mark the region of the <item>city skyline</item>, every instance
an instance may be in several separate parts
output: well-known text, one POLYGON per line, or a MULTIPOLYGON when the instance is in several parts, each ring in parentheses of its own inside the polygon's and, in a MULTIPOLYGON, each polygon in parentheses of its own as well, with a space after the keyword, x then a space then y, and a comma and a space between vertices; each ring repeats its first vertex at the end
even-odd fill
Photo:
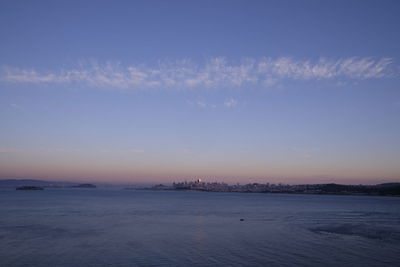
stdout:
POLYGON ((116 183, 170 182, 198 178, 231 183, 266 182, 295 184, 312 183, 374 184, 400 181, 400 68, 399 57, 400 35, 398 31, 400 4, 396 1, 214 1, 134 1, 72 1, 68 2, 40 1, 35 2, 1 1, 0 6, 0 68, 0 179, 20 178, 116 183))

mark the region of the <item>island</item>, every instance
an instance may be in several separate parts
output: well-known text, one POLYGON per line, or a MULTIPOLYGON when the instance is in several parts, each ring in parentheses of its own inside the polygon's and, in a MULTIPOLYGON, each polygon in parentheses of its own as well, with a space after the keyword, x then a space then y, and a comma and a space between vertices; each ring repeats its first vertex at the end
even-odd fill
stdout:
POLYGON ((17 189, 15 190, 44 190, 44 188, 43 187, 35 186, 20 186, 15 188, 17 189))
POLYGON ((97 186, 93 184, 90 184, 86 183, 84 184, 80 184, 71 186, 71 188, 97 188, 97 186))

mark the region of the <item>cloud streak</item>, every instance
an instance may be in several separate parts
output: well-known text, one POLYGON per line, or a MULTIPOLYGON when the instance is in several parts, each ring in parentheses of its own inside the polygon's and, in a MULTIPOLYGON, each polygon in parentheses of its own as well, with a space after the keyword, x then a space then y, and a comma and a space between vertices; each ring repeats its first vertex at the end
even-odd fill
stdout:
POLYGON ((193 100, 187 100, 186 103, 191 106, 196 106, 202 108, 216 108, 217 106, 216 104, 212 104, 205 102, 207 101, 199 100, 191 101, 193 100))
POLYGON ((1 81, 13 83, 48 84, 71 84, 88 87, 103 88, 112 88, 134 90, 142 90, 151 88, 168 89, 223 88, 227 88, 252 86, 267 87, 286 80, 299 80, 303 81, 316 80, 323 80, 346 79, 358 80, 389 77, 393 75, 393 68, 394 64, 392 58, 362 58, 352 57, 333 60, 322 58, 315 61, 294 59, 289 57, 271 58, 264 57, 258 59, 246 58, 236 63, 221 57, 207 59, 202 65, 187 59, 178 61, 163 61, 151 67, 144 65, 124 65, 120 63, 105 63, 101 64, 96 62, 86 63, 73 68, 56 71, 41 71, 33 69, 23 69, 6 66, 2 68, 1 81))
POLYGON ((232 98, 229 99, 224 102, 224 106, 227 108, 232 108, 236 107, 237 103, 237 100, 236 100, 232 98))

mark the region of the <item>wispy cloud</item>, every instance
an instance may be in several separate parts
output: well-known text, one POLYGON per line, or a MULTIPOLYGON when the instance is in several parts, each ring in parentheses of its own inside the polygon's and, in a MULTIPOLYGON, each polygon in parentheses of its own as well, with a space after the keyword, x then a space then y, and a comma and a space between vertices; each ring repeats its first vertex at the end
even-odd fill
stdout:
POLYGON ((196 104, 200 107, 204 108, 208 106, 205 102, 201 101, 197 101, 196 104))
POLYGON ((187 104, 189 104, 191 106, 196 106, 202 108, 216 108, 217 106, 218 105, 207 103, 206 101, 202 100, 193 100, 195 101, 190 100, 186 100, 187 104))
POLYGON ((12 104, 11 102, 10 107, 16 110, 21 111, 25 109, 21 106, 17 104, 13 103, 12 104))
POLYGON ((6 66, 2 67, 1 80, 14 83, 59 84, 73 84, 101 88, 113 88, 138 90, 151 88, 170 89, 215 88, 226 88, 252 86, 266 87, 288 79, 294 80, 361 79, 392 77, 394 64, 392 58, 363 58, 355 57, 336 59, 321 58, 315 61, 290 58, 291 57, 269 58, 265 57, 256 59, 252 58, 246 58, 236 63, 221 57, 206 59, 201 65, 189 59, 177 61, 162 61, 151 67, 144 65, 124 65, 120 63, 106 63, 102 64, 94 62, 82 64, 74 68, 58 70, 44 71, 33 69, 24 69, 6 66))
POLYGON ((229 99, 224 102, 224 106, 227 108, 232 108, 236 106, 238 102, 236 102, 238 101, 232 98, 229 99))

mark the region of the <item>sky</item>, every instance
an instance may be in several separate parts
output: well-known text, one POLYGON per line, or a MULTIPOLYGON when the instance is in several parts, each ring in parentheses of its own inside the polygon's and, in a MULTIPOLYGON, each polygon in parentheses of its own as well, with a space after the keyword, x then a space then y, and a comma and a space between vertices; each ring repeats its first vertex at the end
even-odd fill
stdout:
POLYGON ((0 6, 0 178, 29 178, 59 181, 74 181, 120 183, 163 183, 198 179, 232 183, 265 182, 298 184, 303 183, 325 183, 370 184, 400 181, 400 10, 400 1, 234 1, 37 1, 1 0, 0 6))

